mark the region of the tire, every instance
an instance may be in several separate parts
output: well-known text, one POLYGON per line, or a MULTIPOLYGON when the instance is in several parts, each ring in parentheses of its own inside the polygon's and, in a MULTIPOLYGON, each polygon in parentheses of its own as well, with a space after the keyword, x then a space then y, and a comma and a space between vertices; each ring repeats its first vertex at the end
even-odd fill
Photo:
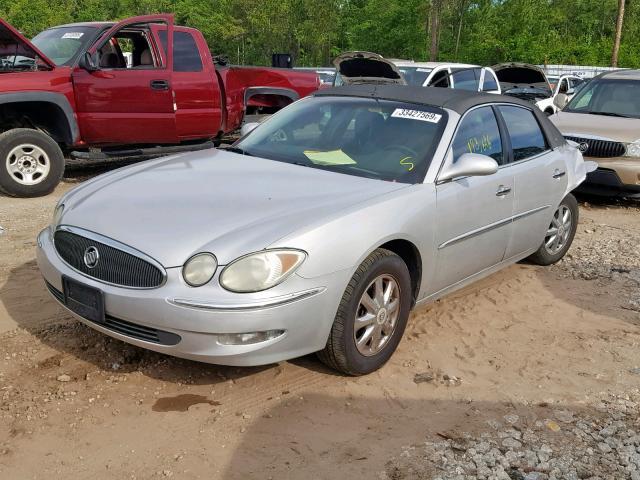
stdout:
POLYGON ((46 195, 53 191, 62 178, 64 171, 64 154, 56 142, 46 134, 34 129, 18 128, 0 134, 0 191, 8 195, 18 197, 34 197, 46 195))
POLYGON ((412 287, 410 274, 406 264, 399 256, 386 249, 377 249, 368 256, 355 272, 347 286, 340 303, 326 346, 317 356, 328 366, 345 374, 354 376, 368 374, 378 369, 386 363, 396 349, 403 335, 411 309, 412 287), (379 303, 372 299, 379 285, 383 286, 382 290, 386 290, 395 281, 389 299, 388 309, 377 309, 379 303), (357 315, 370 322, 364 326, 355 327, 357 315), (367 309, 362 303, 365 293, 372 302, 366 302, 372 309, 367 309), (357 340, 365 340, 370 339, 357 345, 357 340), (393 306, 397 300, 397 307, 393 306))
POLYGON ((579 211, 577 202, 575 198, 572 194, 568 194, 561 202, 556 209, 553 215, 551 223, 547 232, 539 248, 533 255, 529 257, 531 261, 539 265, 547 266, 555 263, 562 259, 569 249, 576 233, 579 217, 579 211), (560 217, 564 218, 565 212, 568 212, 568 222, 562 221, 560 217), (555 234, 551 233, 553 229, 560 231, 555 234), (559 230, 559 221, 563 226, 559 230))

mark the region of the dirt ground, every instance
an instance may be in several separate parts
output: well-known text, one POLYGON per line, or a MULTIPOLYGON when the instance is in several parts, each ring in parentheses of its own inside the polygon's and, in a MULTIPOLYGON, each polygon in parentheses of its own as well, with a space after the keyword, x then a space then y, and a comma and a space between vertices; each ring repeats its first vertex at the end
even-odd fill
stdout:
MULTIPOLYGON (((599 419, 603 414, 597 407, 603 395, 626 396, 640 386, 640 208, 636 203, 581 204, 581 222, 569 257, 555 267, 543 268, 524 263, 514 265, 458 293, 413 312, 404 338, 390 362, 378 372, 361 378, 346 378, 326 369, 313 356, 259 368, 218 367, 159 355, 110 339, 74 321, 48 296, 35 263, 35 236, 49 222, 56 200, 92 171, 72 173, 53 195, 37 199, 0 198, 0 237, 0 479, 166 478, 258 479, 436 478, 445 467, 400 461, 409 449, 435 440, 490 436, 493 419, 515 418, 540 427, 551 442, 567 432, 557 412, 581 412, 599 419)), ((485 478, 479 473, 455 478, 485 478)))

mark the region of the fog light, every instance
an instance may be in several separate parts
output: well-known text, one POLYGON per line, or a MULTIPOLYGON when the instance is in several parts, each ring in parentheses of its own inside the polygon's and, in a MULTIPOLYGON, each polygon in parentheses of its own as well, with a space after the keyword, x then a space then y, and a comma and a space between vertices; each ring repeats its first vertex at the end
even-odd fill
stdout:
POLYGON ((268 330, 270 331, 231 334, 222 334, 218 335, 218 343, 222 345, 249 345, 267 341, 277 338, 284 334, 285 330, 268 330))

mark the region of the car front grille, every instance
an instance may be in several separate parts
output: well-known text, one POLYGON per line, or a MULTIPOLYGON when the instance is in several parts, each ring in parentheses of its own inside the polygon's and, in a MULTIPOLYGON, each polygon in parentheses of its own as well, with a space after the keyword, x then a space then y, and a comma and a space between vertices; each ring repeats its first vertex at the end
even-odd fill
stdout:
POLYGON ((565 136, 566 139, 573 141, 579 144, 587 144, 588 146, 587 150, 582 154, 587 157, 600 158, 620 157, 626 153, 626 149, 623 143, 613 141, 601 140, 586 138, 569 136, 565 136))
MULTIPOLYGON (((144 341, 161 345, 171 346, 176 345, 181 341, 181 337, 176 334, 134 323, 106 315, 104 323, 100 322, 94 322, 88 319, 87 320, 94 324, 123 335, 129 337, 144 341)), ((48 282, 45 281, 46 286, 49 291, 60 303, 65 304, 64 294, 48 282)))
POLYGON ((155 288, 162 285, 166 276, 162 269, 141 257, 93 239, 65 230, 56 230, 54 237, 54 242, 56 250, 62 259, 74 269, 88 276, 113 285, 135 288, 155 288), (98 250, 99 259, 95 267, 90 268, 85 261, 85 254, 91 246, 98 250))

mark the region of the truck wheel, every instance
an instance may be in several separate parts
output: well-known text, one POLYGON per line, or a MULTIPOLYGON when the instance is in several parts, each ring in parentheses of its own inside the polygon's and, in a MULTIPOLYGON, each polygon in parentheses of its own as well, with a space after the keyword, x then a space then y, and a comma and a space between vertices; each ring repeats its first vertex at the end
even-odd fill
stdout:
POLYGON ((0 134, 0 191, 10 196, 23 197, 33 197, 42 196, 52 192, 62 178, 64 171, 64 156, 58 144, 46 134, 34 129, 18 128, 0 134))

